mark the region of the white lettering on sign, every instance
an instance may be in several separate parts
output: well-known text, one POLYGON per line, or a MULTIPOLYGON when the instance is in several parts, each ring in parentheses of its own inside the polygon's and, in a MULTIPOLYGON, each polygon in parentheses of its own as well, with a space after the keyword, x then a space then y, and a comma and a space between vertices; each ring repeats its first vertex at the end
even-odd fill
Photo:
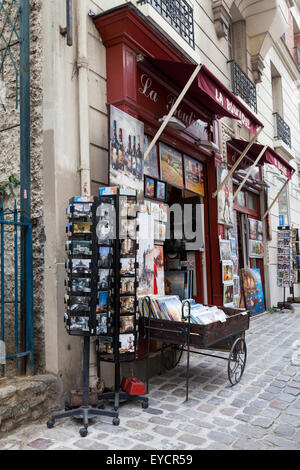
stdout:
POLYGON ((158 100, 158 95, 156 91, 151 89, 153 83, 151 78, 144 74, 141 76, 141 80, 142 88, 139 88, 139 92, 147 98, 156 103, 158 100))
MULTIPOLYGON (((246 128, 250 129, 250 121, 240 109, 231 101, 227 98, 226 99, 226 108, 228 111, 239 119, 240 119, 242 123, 246 128)), ((216 101, 224 107, 225 107, 224 102, 224 98, 221 92, 216 88, 216 101)))
POLYGON ((220 90, 216 89, 216 98, 217 102, 218 102, 223 106, 224 106, 224 102, 222 93, 218 91, 220 90))

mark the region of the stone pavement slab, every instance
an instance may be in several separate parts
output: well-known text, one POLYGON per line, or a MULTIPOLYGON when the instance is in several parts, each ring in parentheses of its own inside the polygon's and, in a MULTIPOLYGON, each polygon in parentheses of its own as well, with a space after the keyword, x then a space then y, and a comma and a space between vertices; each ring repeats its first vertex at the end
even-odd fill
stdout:
POLYGON ((150 394, 150 408, 143 411, 139 404, 133 403, 122 405, 120 411, 121 423, 119 427, 112 426, 111 420, 103 417, 98 421, 90 422, 88 438, 82 439, 79 435, 80 422, 69 419, 57 422, 54 428, 50 430, 46 427, 46 420, 21 428, 9 435, 0 437, 0 450, 16 449, 23 450, 151 450, 182 450, 205 449, 209 450, 238 449, 242 450, 283 449, 300 449, 300 366, 293 363, 293 344, 300 336, 300 309, 296 307, 296 312, 267 314, 251 319, 251 330, 247 333, 248 361, 244 376, 240 384, 232 388, 227 379, 227 362, 195 355, 191 357, 191 376, 190 401, 185 404, 185 357, 176 369, 161 376, 151 379, 150 394))

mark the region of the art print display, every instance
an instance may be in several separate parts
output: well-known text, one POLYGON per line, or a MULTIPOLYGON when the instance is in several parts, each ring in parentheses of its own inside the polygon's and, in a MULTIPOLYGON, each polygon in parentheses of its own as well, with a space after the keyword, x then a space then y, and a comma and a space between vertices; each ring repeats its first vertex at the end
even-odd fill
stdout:
POLYGON ((72 227, 72 223, 71 225, 72 231, 74 235, 79 234, 90 234, 91 232, 92 222, 77 222, 79 223, 74 223, 72 227))
POLYGON ((134 313, 135 311, 135 297, 133 296, 131 297, 127 296, 125 297, 121 297, 120 300, 120 310, 122 314, 125 313, 134 313))
POLYGON ((136 220, 134 219, 122 219, 121 217, 120 224, 120 237, 122 238, 124 237, 134 239, 136 238, 136 220))
MULTIPOLYGON (((144 164, 144 174, 155 179, 159 179, 158 157, 157 145, 156 147, 156 144, 149 154, 145 159, 144 164)), ((147 149, 150 145, 152 140, 152 138, 148 136, 144 136, 144 151, 145 153, 147 149)))
POLYGON ((278 230, 277 241, 278 248, 277 263, 277 286, 287 288, 292 287, 295 281, 294 276, 293 244, 292 235, 291 230, 278 230))
POLYGON ((144 190, 145 197, 148 197, 154 199, 156 195, 156 183, 154 179, 149 177, 145 176, 145 192, 144 190))
POLYGON ((159 221, 160 219, 160 205, 157 203, 151 203, 151 215, 153 216, 154 220, 159 221))
POLYGON ((164 264, 164 253, 163 246, 155 245, 154 248, 154 294, 164 296, 165 294, 165 287, 164 264))
POLYGON ((97 336, 104 335, 106 335, 108 332, 107 318, 107 314, 97 314, 96 317, 98 324, 96 331, 97 336))
POLYGON ((252 240, 263 241, 263 226, 262 222, 254 219, 250 219, 249 217, 248 221, 249 225, 249 239, 252 240))
POLYGON ((88 256, 92 254, 92 242, 90 241, 78 240, 75 240, 67 242, 67 250, 71 251, 73 256, 81 255, 88 256))
POLYGON ((179 188, 184 188, 183 169, 183 165, 182 154, 170 147, 162 143, 160 143, 159 147, 160 155, 161 175, 161 179, 166 182, 170 184, 179 188))
POLYGON ((111 186, 117 186, 121 188, 130 188, 142 193, 144 189, 144 124, 128 114, 111 105, 110 106, 110 175, 109 180, 111 186))
POLYGON ((138 273, 139 280, 138 295, 149 295, 153 294, 154 282, 154 224, 153 217, 145 213, 140 213, 138 218, 139 230, 139 247, 137 255, 137 260, 139 268, 138 273))
POLYGON ((254 240, 249 240, 249 257, 252 258, 263 258, 264 256, 264 245, 262 241, 254 240))
POLYGON ((120 334, 119 338, 120 342, 120 354, 133 353, 135 352, 135 336, 132 334, 120 334))
MULTIPOLYGON (((230 178, 218 194, 218 223, 227 226, 233 226, 234 220, 233 197, 233 189, 232 178, 230 178)), ((223 181, 224 181, 228 174, 228 169, 221 166, 217 167, 217 168, 217 182, 218 188, 223 181)))
POLYGON ((240 295, 240 280, 239 276, 234 276, 233 280, 234 286, 234 296, 240 295))
POLYGON ((123 295, 130 294, 134 294, 135 292, 135 279, 131 278, 121 278, 120 290, 120 294, 123 295))
POLYGON ((223 306, 226 307, 232 307, 233 305, 234 300, 233 289, 233 283, 230 285, 224 285, 223 289, 223 306))
POLYGON ((99 311, 100 313, 104 313, 107 312, 108 306, 108 299, 109 293, 107 292, 100 292, 98 296, 99 300, 99 311))
POLYGON ((126 334, 131 333, 134 331, 135 327, 135 316, 121 316, 120 319, 120 334, 126 334))
POLYGON ((232 284, 233 280, 233 265, 232 261, 223 261, 222 264, 222 278, 223 284, 227 285, 232 284))
POLYGON ((225 261, 232 260, 231 245, 231 244, 230 240, 224 240, 220 238, 219 239, 220 253, 220 257, 221 261, 225 261))
POLYGON ((164 242, 166 239, 166 225, 162 223, 155 221, 154 226, 154 239, 158 242, 164 242))
POLYGON ((122 256, 133 255, 135 250, 135 241, 129 238, 127 238, 121 241, 121 254, 122 256))
POLYGON ((68 206, 66 211, 68 217, 78 218, 82 218, 91 217, 91 212, 92 204, 74 204, 68 206))
POLYGON ((190 157, 185 155, 184 158, 185 180, 185 185, 186 189, 198 194, 203 197, 205 196, 204 175, 204 167, 202 163, 190 157))
POLYGON ((90 327, 89 326, 89 317, 79 316, 75 316, 77 317, 71 317, 70 319, 70 323, 69 327, 70 331, 76 331, 89 332, 90 327))
POLYGON ((89 278, 75 278, 71 280, 71 291, 77 293, 90 293, 91 291, 91 282, 89 278))
POLYGON ((121 218, 132 217, 136 217, 138 208, 136 202, 134 201, 129 200, 126 198, 121 198, 120 201, 120 212, 121 218))
POLYGON ((99 290, 103 291, 107 291, 109 289, 111 277, 111 272, 108 268, 107 270, 101 269, 99 275, 99 290))
POLYGON ((111 267, 112 255, 112 249, 109 247, 100 247, 99 250, 99 255, 100 259, 99 263, 99 267, 104 268, 109 268, 111 267))
POLYGON ((98 348, 100 353, 103 354, 113 354, 113 338, 104 336, 104 337, 99 336, 98 341, 98 348))
POLYGON ((156 189, 156 199, 163 201, 167 200, 166 199, 166 192, 167 186, 166 188, 166 183, 158 181, 157 180, 156 189))
POLYGON ((167 223, 168 221, 168 214, 169 208, 168 206, 164 204, 160 204, 159 207, 160 212, 160 216, 159 220, 164 223, 167 223))
POLYGON ((240 307, 240 301, 241 303, 240 295, 234 295, 234 299, 233 304, 234 308, 235 308, 239 309, 240 307))
POLYGON ((120 272, 121 276, 126 276, 135 275, 135 258, 123 258, 120 260, 121 266, 120 272))
POLYGON ((253 315, 265 312, 265 304, 263 291, 260 270, 256 269, 244 268, 242 271, 242 275, 243 291, 245 299, 246 308, 253 315))
POLYGON ((91 274, 91 260, 89 259, 72 259, 71 262, 72 273, 75 274, 91 274))

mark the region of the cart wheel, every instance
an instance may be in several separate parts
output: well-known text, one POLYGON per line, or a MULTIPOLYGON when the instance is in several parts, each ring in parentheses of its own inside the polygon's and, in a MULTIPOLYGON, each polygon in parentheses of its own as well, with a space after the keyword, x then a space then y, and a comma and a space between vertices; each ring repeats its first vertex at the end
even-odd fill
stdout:
POLYGON ((228 377, 230 382, 233 386, 237 385, 240 381, 243 375, 245 369, 247 357, 247 349, 245 340, 242 338, 238 338, 234 343, 232 347, 228 361, 228 377))
POLYGON ((81 428, 79 432, 81 437, 83 438, 87 437, 88 433, 88 429, 84 428, 81 428))
POLYGON ((120 424, 120 419, 118 418, 114 418, 113 421, 113 425, 115 426, 119 426, 120 424))
POLYGON ((50 419, 47 423, 47 425, 48 429, 52 429, 54 427, 55 423, 56 422, 52 419, 50 419))
POLYGON ((162 344, 161 353, 162 363, 166 370, 171 370, 175 368, 176 368, 179 363, 181 359, 183 354, 184 346, 180 346, 175 344, 168 344, 164 343, 162 344))

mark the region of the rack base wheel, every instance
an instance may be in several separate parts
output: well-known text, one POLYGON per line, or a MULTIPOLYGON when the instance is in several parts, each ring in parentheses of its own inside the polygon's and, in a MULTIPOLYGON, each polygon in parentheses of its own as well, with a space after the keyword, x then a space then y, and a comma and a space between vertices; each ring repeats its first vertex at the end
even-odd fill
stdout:
POLYGON ((145 410, 149 408, 149 404, 148 401, 146 402, 147 401, 143 401, 142 404, 142 408, 145 410))
POLYGON ((113 425, 115 426, 119 426, 120 424, 120 419, 118 418, 114 418, 113 421, 113 425))
POLYGON ((53 420, 49 420, 47 423, 47 428, 49 429, 53 429, 54 425, 55 425, 55 421, 53 420))
POLYGON ((87 437, 88 433, 88 429, 84 428, 81 428, 79 432, 81 437, 83 438, 87 437))
POLYGON ((240 381, 243 375, 245 369, 247 357, 247 348, 246 343, 244 338, 238 338, 234 343, 232 347, 228 361, 228 377, 230 382, 233 386, 237 385, 240 381))

